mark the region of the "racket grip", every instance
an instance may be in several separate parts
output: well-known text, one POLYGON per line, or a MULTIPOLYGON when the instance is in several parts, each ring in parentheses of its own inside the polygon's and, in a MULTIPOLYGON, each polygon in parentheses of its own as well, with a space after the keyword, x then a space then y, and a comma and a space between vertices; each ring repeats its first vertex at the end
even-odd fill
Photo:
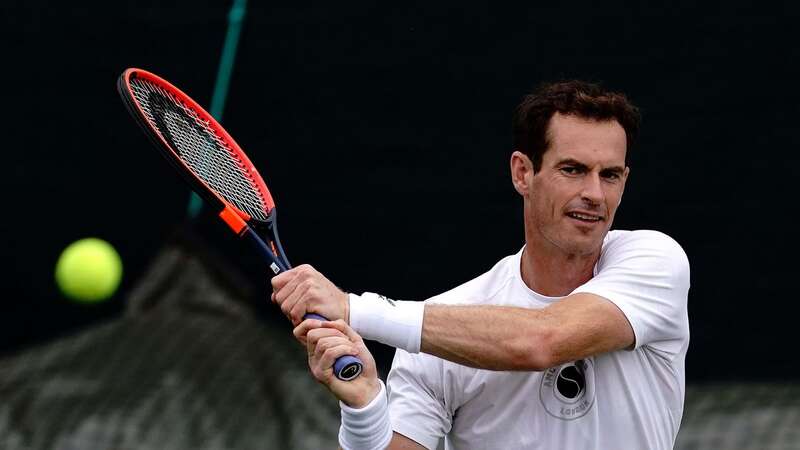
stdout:
MULTIPOLYGON (((276 275, 288 269, 263 240, 259 237, 257 233, 248 226, 247 226, 239 233, 240 237, 249 239, 259 251, 269 265, 272 272, 276 275)), ((336 360, 333 367, 336 377, 344 381, 349 381, 358 377, 361 373, 363 369, 363 362, 358 358, 351 355, 345 355, 336 360)), ((304 316, 305 319, 311 318, 323 321, 328 321, 328 319, 320 315, 311 313, 304 316)))
MULTIPOLYGON (((351 355, 345 355, 338 358, 335 362, 333 368, 336 377, 343 381, 349 381, 354 379, 359 376, 363 369, 363 362, 358 358, 351 355)), ((315 319, 323 321, 328 321, 328 319, 320 315, 312 313, 304 315, 304 319, 315 319)))

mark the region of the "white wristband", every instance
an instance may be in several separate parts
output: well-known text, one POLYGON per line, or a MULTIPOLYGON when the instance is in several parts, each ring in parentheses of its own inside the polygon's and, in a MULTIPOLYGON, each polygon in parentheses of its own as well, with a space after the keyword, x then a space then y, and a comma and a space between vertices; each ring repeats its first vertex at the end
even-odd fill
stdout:
POLYGON ((349 325, 365 339, 374 340, 390 346, 402 349, 412 353, 418 353, 420 349, 424 310, 424 303, 419 301, 396 301, 377 294, 367 292, 361 295, 349 294, 349 325))
POLYGON ((364 408, 357 409, 349 407, 340 401, 341 415, 341 424, 339 432, 339 443, 343 450, 382 450, 388 447, 393 435, 389 419, 388 404, 384 383, 379 379, 381 388, 377 396, 364 408))

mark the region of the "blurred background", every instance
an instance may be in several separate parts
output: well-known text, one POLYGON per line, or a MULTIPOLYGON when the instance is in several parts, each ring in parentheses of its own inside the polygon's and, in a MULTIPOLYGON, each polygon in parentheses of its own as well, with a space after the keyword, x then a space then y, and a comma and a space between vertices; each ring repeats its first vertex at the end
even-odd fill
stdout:
MULTIPOLYGON (((0 448, 308 448, 335 445, 338 406, 306 374, 303 350, 290 340, 290 327, 269 301, 270 286, 260 259, 206 211, 188 215, 189 192, 129 117, 115 90, 116 79, 126 67, 140 67, 165 77, 209 109, 222 64, 231 71, 218 116, 268 182, 280 211, 281 238, 293 264, 310 263, 349 292, 376 291, 395 298, 424 299, 475 277, 523 245, 521 201, 510 184, 511 113, 521 97, 542 81, 580 77, 626 93, 643 111, 642 135, 631 155, 632 172, 614 228, 660 230, 674 237, 689 255, 693 275, 689 303, 692 338, 687 361, 687 408, 676 448, 800 448, 799 364, 791 351, 797 339, 795 295, 792 288, 797 256, 793 212, 800 172, 797 81, 800 7, 790 2, 672 2, 668 4, 429 2, 395 4, 356 2, 293 5, 248 1, 2 2, 1 30, 4 52, 4 176, 0 177, 6 205, 0 232, 4 257, 0 302, 0 448), (125 266, 121 286, 111 298, 91 305, 70 301, 57 290, 53 275, 57 257, 71 241, 90 236, 106 239, 117 249, 125 266)), ((371 343, 384 376, 393 355, 390 349, 371 343)))

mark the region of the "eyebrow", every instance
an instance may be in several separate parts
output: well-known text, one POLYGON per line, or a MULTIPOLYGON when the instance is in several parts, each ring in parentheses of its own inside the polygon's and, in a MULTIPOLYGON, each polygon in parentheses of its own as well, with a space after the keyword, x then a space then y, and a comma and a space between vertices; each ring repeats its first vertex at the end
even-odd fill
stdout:
MULTIPOLYGON (((579 161, 572 158, 568 158, 560 160, 556 164, 556 166, 569 165, 577 167, 583 169, 588 169, 587 165, 579 161)), ((620 174, 624 172, 624 167, 618 166, 610 166, 612 167, 603 168, 600 172, 611 172, 620 174)))

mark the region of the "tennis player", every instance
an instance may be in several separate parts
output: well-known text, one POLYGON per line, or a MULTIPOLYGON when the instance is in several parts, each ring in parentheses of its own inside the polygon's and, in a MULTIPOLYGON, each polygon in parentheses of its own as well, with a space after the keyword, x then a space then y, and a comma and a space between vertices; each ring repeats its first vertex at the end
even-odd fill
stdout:
POLYGON ((545 449, 652 450, 673 448, 682 416, 684 393, 684 363, 689 341, 687 306, 690 266, 683 250, 671 237, 656 231, 610 230, 629 175, 627 157, 639 125, 639 112, 624 96, 585 82, 571 81, 544 85, 523 100, 514 114, 514 149, 510 159, 512 183, 524 202, 525 245, 518 253, 503 258, 489 272, 425 302, 396 301, 374 294, 345 294, 310 266, 302 266, 273 278, 273 299, 296 325, 295 336, 307 345, 312 374, 340 399, 342 419, 339 440, 343 449, 420 448, 435 449, 443 438, 446 449, 545 449), (361 338, 387 343, 397 349, 385 387, 361 338), (366 366, 362 376, 346 383, 333 377, 331 366, 336 357, 346 354, 360 355, 366 366), (306 311, 321 314, 337 322, 301 321, 306 311))

